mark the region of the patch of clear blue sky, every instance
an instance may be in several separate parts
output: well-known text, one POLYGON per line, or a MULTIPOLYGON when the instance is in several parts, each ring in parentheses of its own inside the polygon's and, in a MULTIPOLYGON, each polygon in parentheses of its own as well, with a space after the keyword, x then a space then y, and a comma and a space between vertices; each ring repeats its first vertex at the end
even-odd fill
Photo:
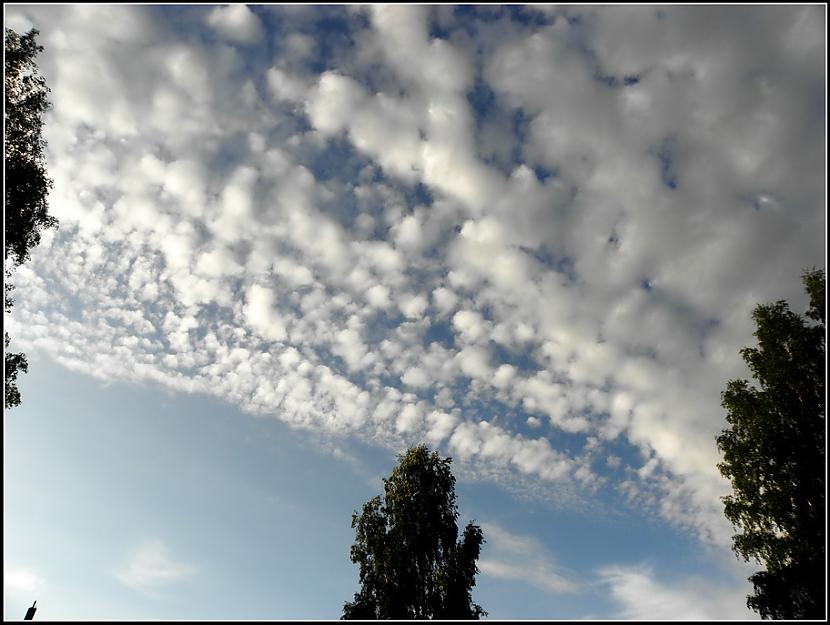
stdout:
POLYGON ((329 138, 323 149, 312 154, 307 165, 312 172, 318 182, 326 182, 334 180, 345 182, 353 182, 358 179, 360 172, 372 162, 368 157, 355 150, 351 142, 344 136, 329 138))
MULTIPOLYGON (((209 397, 171 394, 154 386, 105 385, 34 358, 30 374, 22 378, 23 405, 6 420, 5 529, 7 563, 42 571, 50 590, 67 603, 76 590, 106 596, 150 618, 288 617, 323 618, 334 616, 356 582, 347 552, 354 534, 349 526, 352 509, 373 495, 371 462, 356 469, 315 448, 311 439, 272 419, 256 419, 209 397), (160 590, 158 600, 124 588, 111 576, 132 550, 149 537, 161 540, 177 559, 193 565, 200 571, 190 579, 160 590)), ((46 594, 40 601, 42 619, 66 614, 46 594)), ((364 450, 363 463, 372 457, 364 450)))
MULTIPOLYGON (((30 373, 20 378, 23 404, 5 416, 4 530, 6 566, 33 569, 46 578, 47 588, 36 597, 7 596, 5 618, 12 618, 37 598, 40 618, 335 618, 358 586, 357 570, 347 557, 354 535, 350 525, 352 512, 381 490, 380 480, 395 464, 394 454, 350 439, 337 442, 358 462, 342 461, 316 446, 317 439, 271 418, 253 417, 210 397, 169 392, 154 385, 104 384, 41 359, 32 352, 30 373), (162 540, 174 558, 197 568, 193 576, 147 595, 123 586, 113 575, 125 562, 130 552, 148 539, 162 540)), ((605 592, 595 587, 595 568, 612 563, 633 564, 648 560, 660 569, 694 572, 700 567, 694 541, 657 520, 620 506, 610 517, 565 509, 542 501, 517 498, 493 483, 460 481, 456 486, 462 519, 498 524, 513 533, 533 536, 551 552, 557 564, 586 584, 577 595, 558 595, 523 583, 480 576, 473 597, 495 617, 532 618, 578 618, 590 608, 594 613, 614 615, 605 592)), ((485 546, 482 557, 495 557, 485 546)))

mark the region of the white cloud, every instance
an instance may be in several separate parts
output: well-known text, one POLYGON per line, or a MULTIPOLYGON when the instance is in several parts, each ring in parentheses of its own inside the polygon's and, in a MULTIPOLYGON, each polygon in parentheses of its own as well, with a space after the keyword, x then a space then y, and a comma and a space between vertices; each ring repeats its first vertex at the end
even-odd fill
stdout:
POLYGON ((205 201, 204 190, 206 186, 205 172, 200 164, 190 159, 181 159, 168 164, 163 172, 163 180, 165 189, 178 198, 185 213, 193 217, 201 217, 205 208, 205 201))
POLYGON ((488 379, 492 370, 490 363, 490 354, 488 350, 484 348, 476 346, 466 346, 456 356, 461 371, 466 375, 472 378, 488 379))
POLYGON ((373 358, 367 351, 365 344, 362 340, 358 329, 346 328, 336 334, 334 344, 332 349, 334 353, 342 357, 346 363, 349 370, 355 371, 360 370, 367 364, 367 356, 373 358))
POLYGON ((421 367, 410 367, 401 377, 401 379, 405 384, 416 387, 426 387, 430 384, 430 379, 427 373, 421 367))
POLYGON ((453 291, 444 287, 439 287, 433 291, 432 296, 435 307, 442 313, 446 314, 452 311, 455 307, 459 299, 453 291))
POLYGON ((426 296, 422 294, 407 294, 399 300, 399 307, 402 313, 409 318, 416 319, 422 317, 428 305, 428 302, 426 296))
MULTIPOLYGON (((31 20, 43 33, 45 49, 39 61, 55 102, 45 125, 50 175, 56 179, 50 205, 61 222, 16 274, 15 308, 5 321, 23 350, 39 350, 64 365, 103 379, 158 380, 174 388, 210 392, 248 410, 331 435, 351 434, 395 448, 424 436, 456 454, 471 473, 564 482, 585 473, 581 461, 558 444, 557 430, 595 438, 597 458, 617 438, 656 460, 636 482, 613 482, 668 519, 726 548, 730 534, 719 499, 729 487, 717 473, 714 437, 725 424, 718 398, 726 379, 748 375, 736 351, 752 341, 751 309, 757 302, 789 299, 797 310, 805 303, 797 275, 824 257, 824 148, 820 127, 824 58, 821 10, 815 7, 667 7, 660 18, 652 7, 553 7, 553 15, 582 16, 577 25, 563 18, 545 26, 497 23, 441 40, 429 38, 429 13, 425 7, 375 7, 322 74, 310 71, 319 47, 310 34, 291 34, 274 58, 262 59, 254 46, 231 46, 180 37, 149 7, 45 7, 9 8, 9 18, 31 20), (479 59, 486 103, 486 116, 468 100, 479 59), (486 408, 471 421, 470 408, 504 403, 497 420, 486 408), (497 150, 481 148, 483 133, 506 140, 497 150), (399 378, 416 397, 388 389, 389 378, 399 378), (454 335, 449 346, 439 336, 448 323, 454 335), (521 437, 529 425, 540 438, 521 437)), ((258 15, 239 5, 195 10, 193 16, 237 44, 264 40, 258 15)), ((619 475, 642 464, 614 455, 619 475)))
POLYGON ((408 250, 418 250, 422 244, 422 228, 416 216, 414 215, 407 215, 395 228, 396 232, 395 241, 396 246, 408 250))
POLYGON ((193 566, 176 560, 163 543, 157 540, 150 540, 143 543, 132 551, 125 562, 115 574, 116 578, 128 587, 141 592, 150 593, 159 588, 182 581, 195 574, 197 569, 193 566))
POLYGON ((235 43, 250 44, 258 42, 264 36, 264 29, 259 18, 248 6, 241 4, 234 4, 225 6, 218 6, 207 16, 207 22, 219 32, 222 36, 235 43))
POLYGON ((489 280, 497 287, 507 292, 514 292, 528 284, 531 275, 529 263, 523 255, 508 245, 509 230, 503 226, 499 220, 492 217, 486 217, 478 221, 470 220, 465 223, 452 251, 453 260, 456 265, 469 272, 489 280))
POLYGON ((464 339, 471 342, 476 342, 486 337, 488 333, 489 325, 484 319, 481 314, 476 311, 466 310, 460 310, 453 316, 452 320, 454 328, 459 332, 464 339))
POLYGON ((242 271, 242 267, 237 263, 235 258, 231 251, 225 247, 216 247, 209 251, 205 251, 200 254, 195 266, 195 270, 199 273, 212 278, 218 278, 227 275, 233 275, 238 274, 242 271))
POLYGON ((516 374, 516 369, 512 365, 506 364, 502 364, 497 369, 493 377, 493 383, 497 388, 504 389, 512 382, 516 374))
POLYGON ((520 581, 552 593, 572 593, 579 590, 580 584, 569 574, 564 574, 549 550, 536 539, 530 536, 514 534, 493 523, 481 523, 486 543, 478 565, 483 574, 494 578, 520 581))
POLYGON ((384 308, 390 306, 389 289, 383 285, 377 284, 369 289, 366 293, 367 300, 371 306, 378 308, 384 308))
POLYGON ((246 303, 243 311, 247 324, 265 338, 277 341, 284 341, 287 336, 286 328, 275 308, 275 299, 272 291, 259 285, 254 284, 249 287, 246 294, 246 303))
POLYGON ((748 590, 746 584, 724 584, 698 577, 688 577, 671 584, 659 579, 651 568, 636 566, 607 566, 598 571, 601 581, 610 586, 611 595, 618 604, 620 612, 615 614, 615 618, 639 620, 650 620, 679 619, 686 620, 757 619, 757 615, 746 607, 746 597, 748 590))
POLYGON ((315 127, 327 134, 332 134, 340 132, 347 127, 349 121, 364 104, 368 96, 358 83, 348 77, 332 72, 326 72, 321 76, 308 105, 308 114, 315 127))
POLYGON ((275 99, 280 100, 286 100, 296 102, 302 102, 307 95, 311 86, 301 77, 295 76, 275 66, 269 69, 266 75, 266 79, 270 90, 275 99))
POLYGON ((35 570, 28 568, 4 568, 4 589, 8 592, 17 594, 35 595, 40 592, 45 588, 46 584, 45 578, 35 570))
POLYGON ((435 410, 427 415, 427 420, 429 424, 429 430, 427 434, 428 440, 436 445, 447 438, 453 430, 459 419, 453 415, 440 411, 435 410))
POLYGON ((401 411, 397 420, 396 426, 399 432, 409 432, 413 431, 421 424, 423 417, 421 410, 415 404, 406 404, 401 411))

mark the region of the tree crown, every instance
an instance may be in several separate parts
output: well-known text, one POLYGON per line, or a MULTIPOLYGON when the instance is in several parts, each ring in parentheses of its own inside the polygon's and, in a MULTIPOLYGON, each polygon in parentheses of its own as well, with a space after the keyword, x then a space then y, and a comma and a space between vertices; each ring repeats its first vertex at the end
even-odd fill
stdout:
POLYGON ((785 301, 757 306, 753 312, 758 346, 742 349, 741 354, 759 385, 753 388, 746 380, 730 380, 721 397, 729 427, 715 439, 724 459, 717 468, 732 483, 733 494, 723 498, 725 515, 740 532, 733 537, 733 550, 746 561, 753 559, 767 568, 751 578, 756 594, 748 598, 748 605, 767 618, 817 618, 815 614, 823 614, 825 571, 824 567, 826 439, 825 414, 825 278, 823 270, 811 270, 802 276, 810 301, 810 307, 805 318, 792 312, 785 301))
POLYGON ((7 28, 5 32, 5 73, 4 77, 5 97, 5 169, 6 237, 4 258, 12 257, 18 265, 28 259, 30 249, 39 243, 41 229, 57 227, 57 220, 48 214, 47 196, 52 184, 46 173, 44 157, 45 142, 42 137, 43 115, 49 108, 48 96, 49 90, 35 63, 35 56, 44 49, 35 42, 39 33, 35 28, 22 36, 7 28))
POLYGON ((351 548, 351 561, 359 565, 361 588, 352 601, 344 605, 343 619, 378 618, 420 619, 427 618, 475 619, 487 613, 471 600, 471 588, 475 585, 476 563, 484 539, 480 527, 471 522, 466 526, 462 539, 458 541, 457 510, 454 490, 455 480, 450 469, 451 458, 443 458, 423 445, 410 449, 399 458, 399 463, 384 482, 384 497, 375 497, 364 505, 361 514, 353 513, 352 526, 356 531, 356 541, 351 548))

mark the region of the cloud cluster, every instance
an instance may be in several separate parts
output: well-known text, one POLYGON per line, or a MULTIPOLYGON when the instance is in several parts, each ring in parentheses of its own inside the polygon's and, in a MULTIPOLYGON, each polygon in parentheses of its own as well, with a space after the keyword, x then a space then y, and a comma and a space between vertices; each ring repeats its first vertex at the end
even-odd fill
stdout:
POLYGON ((453 454, 470 474, 527 477, 591 495, 602 484, 723 546, 731 534, 719 507, 727 486, 717 474, 714 438, 724 423, 718 396, 728 378, 747 375, 736 351, 751 341, 750 309, 758 302, 784 298, 802 304, 798 275, 824 257, 822 108, 824 39, 820 7, 556 7, 539 19, 471 13, 458 20, 448 10, 415 6, 333 9, 323 26, 306 11, 234 6, 182 11, 176 27, 157 7, 10 7, 11 18, 39 26, 45 48, 40 67, 53 92, 47 130, 52 212, 62 221, 15 276, 16 306, 7 323, 19 346, 100 378, 156 382, 182 391, 212 393, 250 411, 331 436, 352 435, 393 449, 424 440, 453 454), (621 444, 639 452, 619 455, 621 444))

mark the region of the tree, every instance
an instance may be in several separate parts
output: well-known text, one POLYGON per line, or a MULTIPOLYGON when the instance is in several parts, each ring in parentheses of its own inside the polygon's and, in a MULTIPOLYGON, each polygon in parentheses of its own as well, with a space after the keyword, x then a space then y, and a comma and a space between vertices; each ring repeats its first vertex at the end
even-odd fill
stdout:
POLYGON ((350 559, 360 567, 361 590, 344 607, 342 619, 476 619, 487 614, 472 601, 471 592, 478 570, 476 564, 484 538, 481 528, 472 522, 465 527, 462 540, 458 541, 457 510, 454 491, 455 479, 450 469, 451 458, 443 459, 422 445, 410 449, 404 454, 388 479, 384 479, 385 497, 375 497, 363 505, 362 514, 354 513, 351 526, 356 529, 356 541, 351 548, 350 559))
MULTIPOLYGON (((46 142, 42 138, 42 115, 49 107, 47 96, 49 89, 40 75, 34 58, 43 48, 36 43, 38 32, 35 28, 22 36, 7 27, 5 31, 5 67, 4 84, 5 140, 4 144, 5 180, 4 308, 7 313, 14 303, 9 294, 13 288, 10 281, 12 263, 21 264, 29 258, 29 250, 39 243, 42 229, 57 227, 58 221, 48 214, 48 193, 53 181, 47 177, 43 154, 46 142)), ((6 352, 10 340, 8 334, 4 332, 5 374, 5 407, 9 408, 20 404, 20 395, 15 383, 18 371, 27 371, 27 362, 23 353, 13 354, 6 352)))
POLYGON ((825 530, 826 524, 825 483, 826 420, 825 415, 825 301, 826 281, 823 269, 804 273, 803 282, 810 299, 809 320, 790 311, 786 301, 757 306, 753 313, 759 347, 740 350, 760 388, 751 387, 746 380, 730 380, 721 398, 731 427, 716 438, 724 461, 717 465, 722 475, 732 481, 733 494, 723 498, 725 515, 740 532, 733 537, 733 550, 746 561, 753 559, 766 568, 750 577, 755 590, 746 603, 764 618, 787 619, 824 619, 826 590, 825 530))
MULTIPOLYGON (((5 361, 5 408, 8 409, 19 405, 21 400, 19 390, 16 384, 17 375, 19 371, 28 372, 28 362, 23 353, 10 353, 4 349, 5 361)), ((4 348, 8 347, 10 340, 8 333, 4 333, 4 348)))
MULTIPOLYGON (((23 353, 11 353, 7 351, 10 340, 8 333, 4 331, 5 385, 5 408, 8 409, 19 405, 21 401, 19 389, 17 387, 16 383, 18 372, 28 372, 28 361, 23 353)), ((13 288, 9 280, 9 272, 7 268, 6 274, 6 281, 4 285, 4 308, 5 312, 10 312, 13 302, 10 294, 13 288)))
POLYGON ((18 265, 28 259, 30 249, 39 243, 41 229, 57 226, 57 220, 48 214, 48 192, 53 182, 47 176, 43 154, 45 143, 42 137, 42 114, 50 107, 47 98, 49 90, 35 63, 35 56, 44 49, 35 43, 39 32, 34 28, 22 36, 7 28, 5 34, 5 198, 6 205, 5 224, 5 258, 12 257, 18 265))

